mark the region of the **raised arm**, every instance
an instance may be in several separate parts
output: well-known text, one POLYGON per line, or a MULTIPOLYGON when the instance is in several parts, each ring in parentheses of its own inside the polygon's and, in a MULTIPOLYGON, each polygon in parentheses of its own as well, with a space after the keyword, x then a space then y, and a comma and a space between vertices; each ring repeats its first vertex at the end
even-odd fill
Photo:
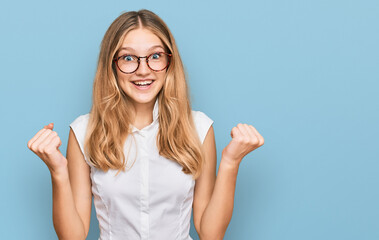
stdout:
POLYGON ((81 152, 77 141, 72 130, 70 130, 67 151, 67 158, 64 157, 59 150, 61 143, 59 136, 53 130, 53 124, 49 124, 37 133, 28 143, 28 148, 38 155, 45 163, 49 169, 51 174, 53 198, 53 221, 55 230, 60 240, 85 240, 88 233, 90 221, 92 195, 91 192, 90 171, 89 167, 85 162, 83 155, 81 152))
POLYGON ((245 124, 239 124, 231 130, 232 140, 222 152, 222 156, 217 176, 215 175, 217 162, 216 157, 216 151, 213 126, 210 128, 204 141, 203 146, 205 157, 205 165, 201 175, 196 181, 193 206, 194 224, 199 236, 201 240, 223 239, 224 236, 231 219, 233 211, 236 182, 239 166, 242 159, 250 152, 264 144, 264 139, 253 126, 245 124))

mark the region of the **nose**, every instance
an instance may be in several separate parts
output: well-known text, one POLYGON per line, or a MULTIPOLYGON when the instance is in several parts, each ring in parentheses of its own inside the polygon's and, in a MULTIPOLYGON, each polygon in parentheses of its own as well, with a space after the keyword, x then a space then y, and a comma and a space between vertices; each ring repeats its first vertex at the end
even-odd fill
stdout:
POLYGON ((147 64, 147 59, 145 58, 140 58, 139 66, 136 72, 137 75, 146 75, 150 73, 151 71, 147 64))

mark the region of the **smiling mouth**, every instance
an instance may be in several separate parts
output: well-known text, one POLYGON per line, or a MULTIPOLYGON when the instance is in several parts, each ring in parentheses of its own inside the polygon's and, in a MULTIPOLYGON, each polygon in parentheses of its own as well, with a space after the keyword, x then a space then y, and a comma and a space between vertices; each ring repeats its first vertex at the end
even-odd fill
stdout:
POLYGON ((133 84, 137 86, 147 86, 151 85, 154 81, 155 80, 142 80, 138 81, 132 81, 133 84))

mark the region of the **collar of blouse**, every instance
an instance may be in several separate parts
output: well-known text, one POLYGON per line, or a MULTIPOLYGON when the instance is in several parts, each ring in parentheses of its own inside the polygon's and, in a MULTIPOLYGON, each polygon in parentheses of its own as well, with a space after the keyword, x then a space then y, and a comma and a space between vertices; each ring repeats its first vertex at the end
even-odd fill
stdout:
POLYGON ((132 125, 132 133, 139 132, 143 130, 147 130, 151 128, 151 127, 157 123, 158 119, 158 113, 159 115, 158 109, 159 111, 158 104, 158 98, 157 98, 154 105, 153 112, 153 122, 149 125, 140 130, 141 129, 139 129, 132 125))

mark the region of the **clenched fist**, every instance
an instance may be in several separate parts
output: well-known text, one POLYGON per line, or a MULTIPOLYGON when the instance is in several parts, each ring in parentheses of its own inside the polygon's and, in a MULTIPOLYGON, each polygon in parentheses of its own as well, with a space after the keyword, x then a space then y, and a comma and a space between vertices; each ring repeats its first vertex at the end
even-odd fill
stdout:
POLYGON ((57 133, 53 129, 54 125, 55 124, 51 123, 46 126, 38 132, 36 134, 33 138, 29 140, 27 146, 32 151, 42 159, 45 163, 49 169, 51 173, 58 173, 67 167, 67 160, 61 153, 59 149, 62 143, 57 133))
POLYGON ((231 129, 231 134, 232 139, 230 142, 222 151, 222 158, 223 158, 231 163, 238 165, 245 156, 252 151, 258 148, 264 144, 264 139, 253 126, 246 124, 239 124, 231 129))

